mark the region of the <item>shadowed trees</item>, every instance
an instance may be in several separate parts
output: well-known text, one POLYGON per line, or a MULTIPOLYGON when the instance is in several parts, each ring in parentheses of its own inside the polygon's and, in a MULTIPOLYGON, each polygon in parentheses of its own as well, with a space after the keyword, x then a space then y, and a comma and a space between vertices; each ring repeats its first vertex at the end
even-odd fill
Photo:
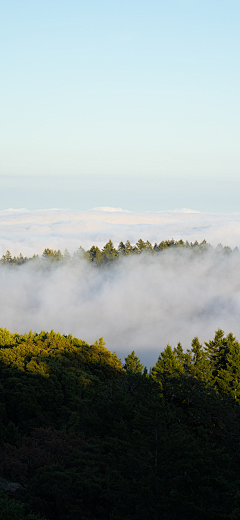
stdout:
POLYGON ((239 344, 232 334, 225 335, 220 329, 213 339, 203 346, 196 337, 187 351, 179 343, 174 347, 167 345, 161 353, 154 367, 147 373, 135 351, 126 356, 124 364, 106 348, 102 338, 91 346, 80 339, 51 332, 12 334, 5 329, 0 329, 0 417, 1 423, 0 476, 8 486, 15 482, 14 500, 5 493, 0 496, 0 518, 30 520, 45 518, 49 520, 123 520, 144 520, 149 516, 154 519, 202 520, 237 519, 240 511, 239 478, 240 409, 238 404, 239 344), (12 516, 5 516, 9 510, 12 516))

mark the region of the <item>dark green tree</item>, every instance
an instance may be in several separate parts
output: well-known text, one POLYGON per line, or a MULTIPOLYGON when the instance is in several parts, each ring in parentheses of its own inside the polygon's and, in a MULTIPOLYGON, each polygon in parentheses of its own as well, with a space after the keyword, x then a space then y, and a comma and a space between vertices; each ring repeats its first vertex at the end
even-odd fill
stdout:
POLYGON ((139 239, 137 243, 136 241, 136 245, 138 252, 141 252, 146 249, 146 245, 144 241, 141 239, 139 239))
POLYGON ((234 399, 240 402, 240 345, 232 333, 225 336, 223 330, 217 329, 214 340, 205 343, 211 360, 213 377, 213 381, 215 388, 222 392, 231 394, 234 399))
POLYGON ((25 505, 4 493, 0 490, 0 520, 46 520, 45 517, 39 515, 31 512, 27 514, 25 505))
POLYGON ((129 240, 127 240, 125 244, 125 250, 126 254, 129 254, 127 255, 134 253, 134 249, 129 240))
POLYGON ((96 246, 92 246, 90 250, 87 251, 88 256, 90 261, 99 264, 103 261, 103 256, 101 250, 96 246))
POLYGON ((191 346, 191 350, 187 350, 187 353, 189 356, 188 368, 190 368, 190 372, 193 376, 206 383, 206 384, 210 384, 212 379, 212 368, 208 353, 207 353, 202 344, 201 345, 197 336, 192 341, 191 346))
POLYGON ((151 368, 151 376, 154 380, 159 381, 167 377, 172 376, 178 376, 184 373, 184 365, 181 358, 179 354, 181 353, 181 348, 178 344, 178 352, 174 352, 171 346, 168 344, 165 348, 161 353, 156 364, 151 368))
POLYGON ((125 245, 122 241, 121 241, 118 246, 118 247, 117 251, 119 255, 125 255, 126 253, 125 248, 126 250, 125 245))
POLYGON ((126 357, 125 358, 125 363, 123 366, 123 368, 127 371, 133 372, 136 373, 142 373, 144 368, 143 364, 141 364, 140 358, 136 356, 135 351, 131 351, 133 352, 126 357))
POLYGON ((112 241, 110 239, 105 245, 102 250, 102 254, 104 259, 104 261, 111 261, 115 259, 118 255, 118 253, 116 249, 115 249, 112 241))

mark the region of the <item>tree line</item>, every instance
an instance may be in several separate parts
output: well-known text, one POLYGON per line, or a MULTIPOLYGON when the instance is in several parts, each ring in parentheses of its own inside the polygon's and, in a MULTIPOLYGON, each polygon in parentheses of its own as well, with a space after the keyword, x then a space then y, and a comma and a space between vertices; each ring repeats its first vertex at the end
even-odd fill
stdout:
POLYGON ((154 366, 147 370, 134 350, 123 361, 107 349, 102 338, 91 345, 71 335, 62 335, 53 331, 19 335, 0 328, 0 488, 0 520, 21 520, 144 520, 149 517, 158 520, 228 519, 237 520, 240 515, 239 475, 240 465, 240 344, 232 333, 226 335, 220 328, 212 339, 202 345, 196 336, 186 351, 179 342, 175 347, 168 345, 160 353, 154 366))
POLYGON ((191 243, 181 240, 177 241, 173 239, 162 241, 153 245, 148 241, 144 241, 140 239, 133 246, 128 239, 126 242, 120 242, 116 249, 113 243, 110 239, 101 249, 97 246, 92 246, 89 250, 85 250, 80 246, 76 252, 71 256, 66 248, 63 253, 59 250, 54 250, 49 248, 45 248, 41 257, 35 254, 31 257, 24 257, 20 252, 19 256, 12 256, 9 250, 0 258, 0 265, 21 265, 30 261, 39 260, 59 263, 62 264, 69 262, 74 262, 83 258, 97 265, 104 265, 120 258, 135 254, 154 254, 171 249, 183 249, 197 253, 201 254, 210 250, 214 250, 218 253, 228 254, 240 252, 237 247, 233 250, 228 246, 223 247, 220 243, 215 249, 204 240, 200 243, 197 241, 191 243))

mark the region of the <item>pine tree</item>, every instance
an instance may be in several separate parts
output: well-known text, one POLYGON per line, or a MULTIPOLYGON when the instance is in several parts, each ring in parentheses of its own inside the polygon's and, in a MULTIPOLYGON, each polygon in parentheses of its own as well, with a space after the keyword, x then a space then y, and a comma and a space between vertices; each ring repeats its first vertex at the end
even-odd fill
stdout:
POLYGON ((189 354, 191 360, 190 365, 190 370, 191 374, 198 379, 207 383, 211 382, 212 376, 212 369, 208 353, 207 353, 202 344, 201 345, 197 336, 192 341, 191 346, 191 350, 187 350, 187 354, 189 354))
MULTIPOLYGON (((184 373, 184 365, 181 361, 175 354, 171 346, 168 344, 160 355, 156 364, 152 367, 151 371, 151 375, 154 380, 159 381, 163 378, 171 376, 178 376, 184 373)), ((179 351, 180 353, 180 346, 179 351)))
POLYGON ((103 260, 103 256, 101 250, 96 246, 92 246, 90 250, 87 251, 88 256, 90 261, 92 262, 96 262, 98 264, 102 262, 103 260))
MULTIPOLYGON (((83 246, 79 246, 79 247, 75 253, 74 251, 73 258, 75 260, 89 259, 88 251, 87 253, 85 250, 81 247, 83 246)), ((65 261, 68 261, 72 258, 66 249, 64 253, 66 255, 64 258, 65 261)))
POLYGON ((132 351, 132 353, 128 355, 125 359, 125 363, 123 366, 123 368, 127 371, 133 372, 136 373, 142 373, 144 368, 143 364, 141 364, 140 358, 136 356, 135 351, 132 351))
POLYGON ((227 337, 226 362, 226 367, 225 371, 220 371, 220 377, 224 378, 225 385, 223 386, 227 387, 228 392, 231 393, 232 397, 238 401, 240 401, 240 345, 231 332, 227 337))
POLYGON ((226 339, 224 336, 224 331, 220 329, 219 329, 215 332, 215 336, 213 340, 209 340, 209 343, 205 342, 207 352, 208 352, 213 369, 213 375, 216 377, 219 366, 219 361, 220 357, 223 360, 226 344, 226 339))
POLYGON ((206 346, 209 353, 212 365, 213 375, 213 379, 215 388, 222 392, 231 394, 234 399, 240 402, 240 345, 232 333, 231 333, 224 337, 224 333, 220 328, 215 334, 214 340, 207 342, 206 346))
POLYGON ((67 262, 71 259, 71 255, 69 253, 67 249, 65 249, 63 255, 63 259, 66 263, 67 262))
POLYGON ((125 255, 126 253, 125 248, 126 250, 125 245, 122 241, 121 241, 118 246, 118 249, 117 250, 119 255, 125 255))
POLYGON ((136 244, 137 249, 140 253, 141 252, 145 249, 146 249, 146 245, 144 241, 141 239, 140 238, 136 244))
POLYGON ((60 250, 54 250, 47 248, 45 248, 42 255, 43 259, 53 261, 58 261, 63 259, 63 256, 60 250))
POLYGON ((105 245, 102 250, 102 253, 104 261, 109 261, 114 260, 114 258, 118 256, 118 252, 117 251, 114 247, 113 243, 110 239, 105 245))
POLYGON ((1 259, 1 263, 6 264, 10 263, 12 262, 12 258, 11 254, 9 250, 7 250, 5 254, 6 255, 3 255, 1 259))
POLYGON ((125 244, 125 250, 126 254, 131 254, 135 251, 134 250, 129 240, 127 240, 125 244))
POLYGON ((175 348, 174 346, 173 352, 175 357, 178 362, 180 367, 185 371, 189 363, 190 359, 190 357, 188 353, 184 353, 183 348, 181 343, 179 342, 175 348))
POLYGON ((148 241, 146 241, 145 246, 146 246, 146 250, 149 251, 153 252, 154 250, 151 243, 148 241))

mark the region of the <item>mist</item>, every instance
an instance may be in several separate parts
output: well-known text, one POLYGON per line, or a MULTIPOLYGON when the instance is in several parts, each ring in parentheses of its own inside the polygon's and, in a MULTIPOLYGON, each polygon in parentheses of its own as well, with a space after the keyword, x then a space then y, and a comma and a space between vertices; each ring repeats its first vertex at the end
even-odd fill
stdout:
POLYGON ((18 256, 20 252, 25 256, 31 256, 35 254, 41 254, 45 248, 64 250, 66 248, 72 253, 77 250, 80 245, 88 250, 93 244, 101 248, 110 238, 116 246, 121 241, 135 243, 138 239, 148 240, 152 243, 173 238, 177 240, 182 239, 191 242, 206 240, 215 247, 220 242, 233 248, 236 246, 240 247, 240 214, 209 214, 187 209, 167 211, 136 213, 118 208, 105 207, 84 211, 78 211, 59 209, 40 210, 30 211, 24 209, 0 211, 0 255, 4 255, 7 249, 14 255, 18 256))
POLYGON ((213 250, 200 254, 194 254, 191 250, 179 249, 164 251, 158 254, 145 253, 122 258, 103 268, 96 267, 84 259, 64 265, 53 267, 37 260, 18 266, 1 266, 0 271, 1 297, 1 327, 5 327, 12 332, 24 333, 29 331, 54 330, 63 334, 71 334, 86 341, 91 344, 102 336, 108 349, 115 352, 122 359, 134 349, 146 366, 152 366, 168 342, 173 346, 180 340, 185 350, 189 347, 194 336, 198 336, 201 342, 212 338, 216 329, 220 327, 227 333, 231 331, 240 339, 240 254, 236 252, 230 254, 218 253, 213 250))

